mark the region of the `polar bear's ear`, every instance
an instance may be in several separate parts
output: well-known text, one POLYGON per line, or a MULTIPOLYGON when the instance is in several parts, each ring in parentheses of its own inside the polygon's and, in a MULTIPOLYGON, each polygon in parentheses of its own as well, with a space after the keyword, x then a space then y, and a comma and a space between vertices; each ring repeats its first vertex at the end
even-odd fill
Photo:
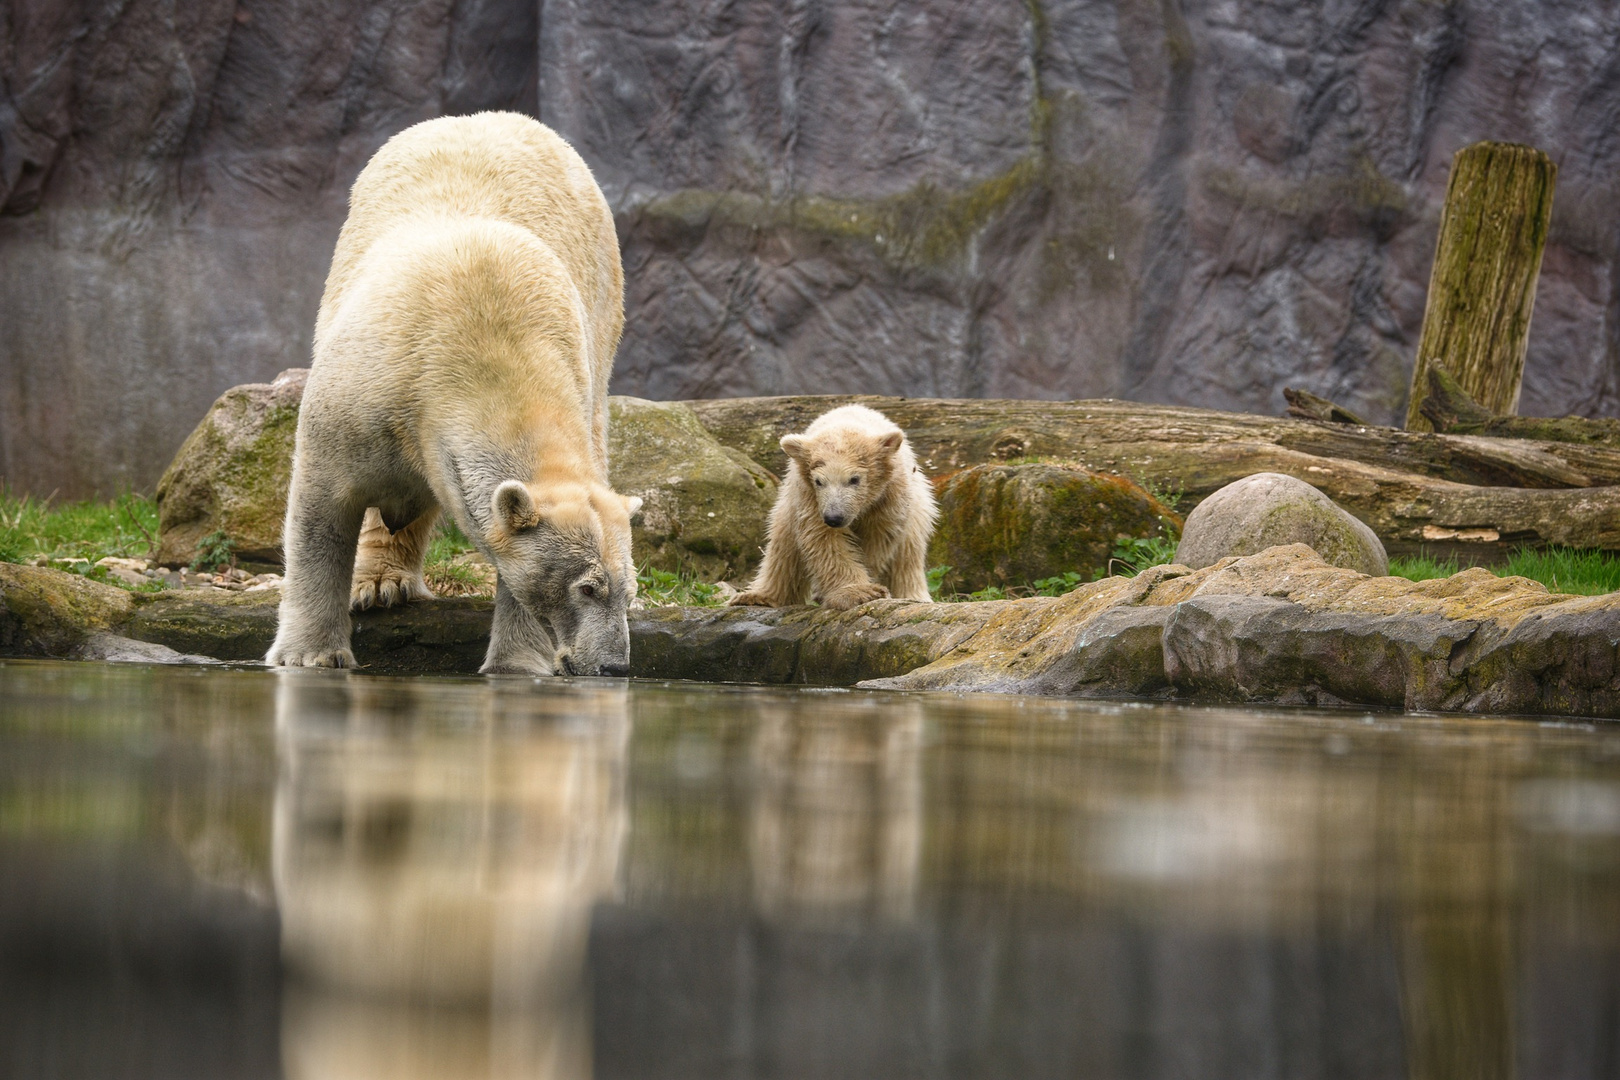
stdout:
POLYGON ((791 434, 781 437, 780 444, 781 448, 790 459, 802 461, 806 450, 806 440, 802 435, 791 434))
POLYGON ((507 480, 497 487, 492 498, 492 507, 496 521, 509 533, 515 533, 538 524, 541 514, 526 485, 516 480, 507 480))
POLYGON ((898 450, 903 440, 903 432, 896 430, 888 433, 880 440, 879 445, 887 452, 892 453, 898 450))
POLYGON ((633 517, 641 508, 643 504, 643 499, 638 496, 630 496, 623 499, 624 504, 627 515, 633 517))

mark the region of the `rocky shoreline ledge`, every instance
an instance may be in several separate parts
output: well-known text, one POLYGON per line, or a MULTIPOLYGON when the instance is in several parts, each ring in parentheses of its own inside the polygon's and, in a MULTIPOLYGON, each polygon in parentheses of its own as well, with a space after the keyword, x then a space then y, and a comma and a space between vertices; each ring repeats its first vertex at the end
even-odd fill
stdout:
MULTIPOLYGON (((844 613, 811 608, 653 608, 631 612, 632 673, 635 677, 759 683, 1173 699, 1226 703, 1265 702, 1620 719, 1620 595, 1573 597, 1550 593, 1538 583, 1477 570, 1423 582, 1368 576, 1329 565, 1304 545, 1288 545, 1196 570, 1171 565, 1087 584, 1062 597, 934 605, 881 600, 844 613)), ((193 590, 139 596, 50 568, 0 564, 0 655, 156 662, 257 662, 274 636, 276 594, 193 590)), ((368 673, 472 673, 483 657, 492 605, 488 599, 462 597, 362 613, 355 618, 354 650, 368 673)))

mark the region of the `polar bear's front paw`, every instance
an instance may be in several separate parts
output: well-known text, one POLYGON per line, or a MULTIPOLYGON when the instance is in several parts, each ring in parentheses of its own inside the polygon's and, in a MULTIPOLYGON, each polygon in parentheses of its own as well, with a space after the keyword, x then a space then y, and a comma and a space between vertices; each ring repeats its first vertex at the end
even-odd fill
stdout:
POLYGON ((411 600, 431 598, 432 594, 425 582, 420 576, 411 575, 395 569, 370 572, 357 572, 351 589, 350 608, 355 611, 365 610, 373 607, 385 608, 402 605, 411 600))
POLYGON ((821 600, 823 606, 833 610, 846 610, 873 600, 890 597, 890 590, 882 585, 868 582, 843 586, 833 590, 821 600))
POLYGON ((348 647, 314 648, 301 648, 294 646, 284 646, 277 642, 266 656, 266 663, 272 666, 342 668, 353 668, 357 666, 355 657, 348 647))
POLYGON ((754 606, 773 607, 777 606, 764 592, 749 590, 736 595, 728 602, 728 606, 754 606))

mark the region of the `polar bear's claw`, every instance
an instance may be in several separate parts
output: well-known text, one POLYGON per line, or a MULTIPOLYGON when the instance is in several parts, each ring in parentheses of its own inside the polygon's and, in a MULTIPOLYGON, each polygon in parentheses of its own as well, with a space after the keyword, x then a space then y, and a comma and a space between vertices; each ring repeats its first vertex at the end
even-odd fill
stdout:
POLYGON ((374 607, 385 608, 403 605, 411 600, 426 598, 433 595, 421 577, 413 578, 396 571, 383 571, 374 574, 357 576, 351 589, 351 610, 359 611, 374 607))
POLYGON ((352 668, 357 666, 355 658, 351 650, 347 648, 339 648, 319 650, 298 650, 278 647, 272 648, 265 661, 272 666, 299 667, 352 668))

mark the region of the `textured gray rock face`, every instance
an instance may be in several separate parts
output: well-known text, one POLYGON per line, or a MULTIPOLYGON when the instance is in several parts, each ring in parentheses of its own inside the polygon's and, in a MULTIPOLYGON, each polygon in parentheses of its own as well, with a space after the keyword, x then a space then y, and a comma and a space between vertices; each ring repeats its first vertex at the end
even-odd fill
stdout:
POLYGON ((494 107, 534 108, 537 9, 532 0, 309 0, 256 4, 227 0, 13 1, 0 7, 0 408, 0 477, 23 488, 64 497, 153 485, 180 443, 224 389, 308 364, 313 321, 351 182, 366 159, 390 134, 431 115, 494 107))
POLYGON ((1194 568, 1209 566, 1226 557, 1254 555, 1269 548, 1289 544, 1306 544, 1329 564, 1376 577, 1388 574, 1388 557, 1383 544, 1371 528, 1345 511, 1315 487, 1294 477, 1276 473, 1258 473, 1222 487, 1188 514, 1174 562, 1194 568))
POLYGON ((1577 0, 1314 0, 1299 3, 935 0, 737 0, 334 0, 277 4, 14 0, 0 15, 0 476, 42 495, 149 485, 219 392, 307 362, 311 324, 349 183, 371 151, 392 133, 426 116, 500 106, 537 113, 578 145, 618 211, 628 276, 629 321, 615 391, 656 398, 822 391, 1069 398, 1112 395, 1277 413, 1284 383, 1306 386, 1379 421, 1400 415, 1451 152, 1482 137, 1527 141, 1548 150, 1562 167, 1526 371, 1525 413, 1613 413, 1620 404, 1620 168, 1620 8, 1577 0))

